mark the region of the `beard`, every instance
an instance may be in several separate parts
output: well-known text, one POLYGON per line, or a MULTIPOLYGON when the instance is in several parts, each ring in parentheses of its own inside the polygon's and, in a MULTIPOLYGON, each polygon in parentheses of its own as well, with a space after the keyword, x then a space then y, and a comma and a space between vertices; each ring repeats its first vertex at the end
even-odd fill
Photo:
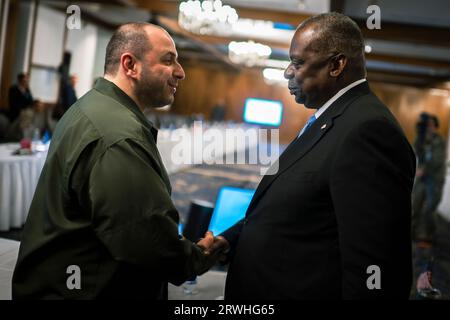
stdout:
POLYGON ((288 87, 291 91, 291 95, 292 93, 297 104, 304 104, 305 100, 306 102, 306 97, 304 93, 304 92, 300 86, 294 79, 290 79, 288 83, 288 87))
POLYGON ((173 95, 168 94, 167 84, 160 79, 155 79, 151 77, 151 73, 147 72, 143 72, 140 81, 136 82, 134 93, 140 104, 142 106, 145 108, 153 107, 155 108, 162 107, 169 104, 173 102, 173 95))
MULTIPOLYGON (((304 92, 301 88, 298 88, 295 93, 295 101, 299 104, 305 105, 304 106, 305 108, 310 109, 317 109, 317 107, 315 105, 311 104, 311 101, 304 92)), ((308 97, 311 98, 311 96, 308 97)))

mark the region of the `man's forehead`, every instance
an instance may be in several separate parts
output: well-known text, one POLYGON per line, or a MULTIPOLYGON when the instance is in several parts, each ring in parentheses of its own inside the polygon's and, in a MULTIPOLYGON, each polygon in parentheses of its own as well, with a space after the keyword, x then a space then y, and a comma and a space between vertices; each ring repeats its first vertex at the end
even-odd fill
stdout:
POLYGON ((157 43, 153 46, 153 50, 155 50, 155 49, 162 55, 166 55, 166 54, 170 55, 174 55, 176 58, 178 54, 177 53, 175 45, 173 41, 162 41, 158 43, 157 43))
POLYGON ((170 35, 169 35, 167 31, 159 27, 151 25, 147 25, 149 26, 145 26, 145 32, 146 32, 150 39, 166 39, 167 41, 171 41, 172 39, 170 35))
POLYGON ((155 47, 158 47, 164 49, 168 49, 172 48, 175 49, 175 44, 172 38, 171 37, 165 30, 154 27, 149 26, 146 30, 150 44, 155 47))
POLYGON ((297 46, 301 45, 302 46, 306 46, 313 40, 317 37, 318 32, 312 28, 306 28, 304 29, 300 29, 295 32, 292 43, 293 44, 297 46))
POLYGON ((290 52, 291 54, 295 52, 303 51, 306 52, 311 42, 315 40, 317 36, 317 31, 312 28, 303 28, 305 29, 300 29, 296 31, 292 40, 290 48, 290 52))

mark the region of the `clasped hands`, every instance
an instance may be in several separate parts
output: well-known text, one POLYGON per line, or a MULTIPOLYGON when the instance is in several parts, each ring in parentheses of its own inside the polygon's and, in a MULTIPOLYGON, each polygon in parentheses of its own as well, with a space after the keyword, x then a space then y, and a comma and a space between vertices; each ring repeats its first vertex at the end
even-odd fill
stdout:
POLYGON ((203 253, 208 256, 216 260, 225 260, 225 254, 229 251, 230 247, 229 243, 224 237, 220 236, 215 237, 211 231, 207 231, 204 237, 197 242, 197 245, 203 249, 203 253))

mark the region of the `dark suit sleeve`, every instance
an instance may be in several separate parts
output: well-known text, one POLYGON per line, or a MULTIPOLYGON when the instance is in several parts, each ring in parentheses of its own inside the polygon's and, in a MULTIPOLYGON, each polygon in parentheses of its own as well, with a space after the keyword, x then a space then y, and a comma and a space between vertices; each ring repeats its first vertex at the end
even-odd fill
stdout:
POLYGON ((334 161, 331 174, 330 189, 337 220, 342 267, 342 287, 344 299, 393 298, 408 298, 411 284, 411 243, 410 237, 411 193, 415 168, 415 160, 410 146, 400 129, 390 121, 382 119, 365 122, 354 128, 350 132, 343 140, 334 161), (368 286, 376 284, 375 272, 369 269, 370 265, 380 267, 380 281, 381 289, 369 289, 368 286))
POLYGON ((178 237, 178 214, 172 202, 166 186, 148 158, 150 155, 139 148, 138 144, 127 141, 121 141, 108 148, 95 162, 89 173, 89 178, 80 188, 80 202, 90 208, 95 233, 116 261, 142 268, 153 274, 162 281, 169 281, 175 284, 180 284, 188 278, 206 271, 210 262, 197 245, 186 239, 178 237))
POLYGON ((231 258, 234 254, 237 243, 239 239, 240 233, 244 224, 245 224, 245 218, 239 221, 231 227, 223 232, 224 233, 220 234, 222 236, 229 242, 230 246, 230 250, 228 254, 227 255, 228 258, 231 258))

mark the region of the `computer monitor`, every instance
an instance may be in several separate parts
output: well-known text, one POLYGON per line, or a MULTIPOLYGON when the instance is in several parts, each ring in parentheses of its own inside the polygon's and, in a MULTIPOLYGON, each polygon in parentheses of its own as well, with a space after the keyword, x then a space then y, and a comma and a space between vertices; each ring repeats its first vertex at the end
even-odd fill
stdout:
POLYGON ((214 235, 218 235, 233 225, 244 217, 247 209, 256 190, 231 187, 226 186, 220 189, 212 215, 208 230, 212 231, 214 235))
POLYGON ((281 102, 279 101, 261 99, 251 98, 247 98, 245 102, 244 111, 244 121, 250 123, 271 126, 280 126, 282 119, 282 111, 283 107, 281 102))

